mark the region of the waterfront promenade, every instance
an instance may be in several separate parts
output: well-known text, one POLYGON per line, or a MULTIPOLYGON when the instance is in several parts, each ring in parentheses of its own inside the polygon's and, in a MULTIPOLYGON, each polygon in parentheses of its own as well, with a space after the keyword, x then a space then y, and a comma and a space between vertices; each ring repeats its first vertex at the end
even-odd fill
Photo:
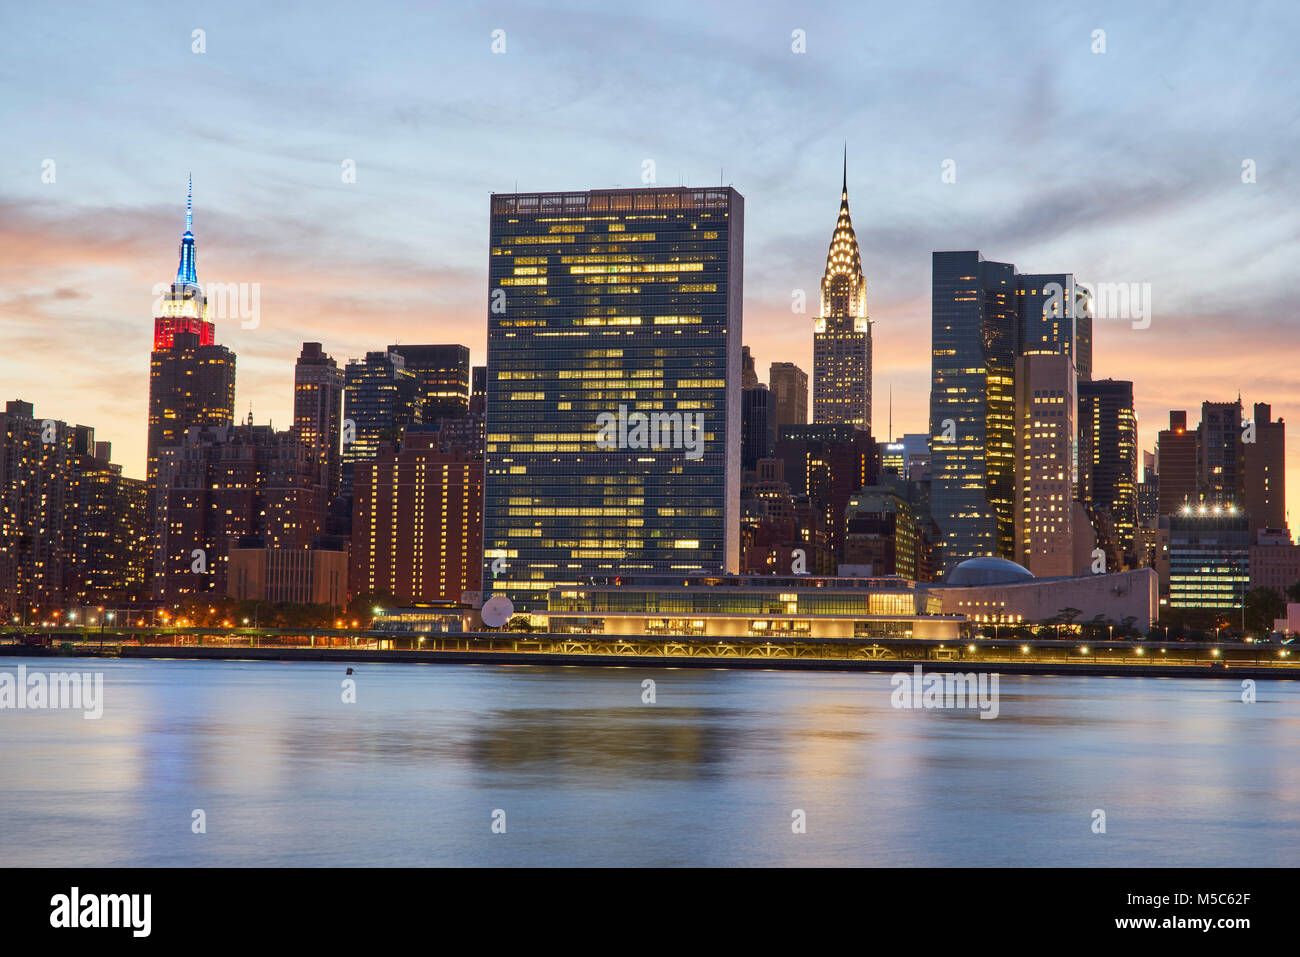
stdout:
POLYGON ((978 639, 956 643, 921 639, 865 640, 802 640, 795 642, 735 639, 496 632, 432 635, 317 632, 220 632, 191 630, 162 633, 127 632, 98 634, 71 632, 39 635, 39 644, 12 634, 0 638, 0 655, 99 656, 129 658, 295 661, 400 662, 684 668, 723 668, 815 671, 894 671, 920 664, 938 669, 1015 674, 1084 674, 1124 676, 1300 679, 1300 659, 1294 647, 1270 643, 1224 642, 1162 642, 1157 639, 1115 641, 978 639))

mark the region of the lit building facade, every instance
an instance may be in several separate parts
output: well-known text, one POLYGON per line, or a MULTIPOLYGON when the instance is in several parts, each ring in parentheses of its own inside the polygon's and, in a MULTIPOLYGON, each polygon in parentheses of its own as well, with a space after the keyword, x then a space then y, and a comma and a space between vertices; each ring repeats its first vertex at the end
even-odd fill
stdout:
POLYGON ((1100 517, 1104 526, 1113 530, 1117 561, 1133 554, 1138 512, 1137 466, 1138 452, 1138 429, 1132 382, 1108 379, 1083 382, 1078 385, 1079 447, 1078 499, 1085 503, 1091 513, 1100 517))
POLYGON ((872 383, 872 354, 871 321, 867 313, 867 291, 859 247, 850 217, 847 188, 847 169, 845 165, 839 214, 830 244, 820 292, 820 313, 814 324, 813 371, 813 419, 815 423, 844 423, 869 431, 871 427, 872 383))
POLYGON ((293 430, 303 445, 307 447, 316 463, 330 500, 339 493, 341 474, 341 434, 344 375, 334 359, 323 353, 321 342, 304 342, 295 366, 294 418, 293 430))
POLYGON ((733 189, 644 188, 565 193, 496 194, 491 198, 484 529, 484 590, 508 595, 519 609, 544 609, 549 590, 620 570, 671 573, 736 571, 739 561, 743 198, 733 189), (611 418, 620 422, 617 436, 601 431, 611 418), (652 415, 661 427, 649 436, 644 419, 652 415))
POLYGON ((180 445, 161 448, 157 494, 163 503, 163 520, 153 579, 153 598, 166 601, 192 594, 227 595, 228 552, 242 543, 256 541, 256 547, 305 550, 322 532, 327 497, 313 454, 292 432, 275 432, 269 427, 250 424, 190 429, 180 445))
POLYGON ((440 451, 438 431, 409 430, 404 436, 399 451, 395 444, 383 444, 374 459, 356 464, 354 478, 354 515, 348 588, 353 595, 385 591, 402 603, 438 600, 460 601, 465 591, 479 592, 482 572, 482 527, 483 461, 461 449, 440 451))
POLYGON ((465 345, 443 344, 439 345, 390 345, 387 352, 402 355, 405 369, 416 377, 421 408, 421 422, 432 425, 440 418, 460 418, 468 412, 471 385, 470 378, 469 350, 465 345))
POLYGON ((342 452, 343 472, 341 495, 352 496, 354 464, 375 459, 382 444, 398 441, 405 427, 422 423, 423 403, 418 376, 406 369, 404 358, 399 354, 387 351, 371 351, 363 359, 348 361, 345 372, 344 411, 342 452))
POLYGON ((1022 355, 1016 363, 1016 496, 1015 500, 1016 562, 1038 577, 1068 576, 1074 573, 1074 551, 1073 508, 1078 435, 1076 421, 1076 376, 1072 359, 1067 355, 1051 353, 1022 355))
POLYGON ((154 341, 151 355, 146 477, 150 493, 150 540, 155 553, 150 570, 154 571, 160 558, 157 552, 161 540, 164 503, 158 494, 159 449, 180 444, 190 428, 231 426, 234 417, 236 358, 227 347, 215 345, 215 333, 208 301, 197 279, 196 246, 192 228, 192 184, 187 202, 186 229, 180 244, 178 272, 169 290, 162 298, 154 320, 154 341))
POLYGON ((1235 505, 1201 504, 1183 506, 1170 516, 1169 547, 1169 605, 1174 608, 1240 609, 1251 579, 1250 558, 1251 540, 1248 519, 1244 511, 1235 505))
POLYGON ((942 536, 942 558, 945 568, 977 555, 1010 558, 1015 555, 1016 359, 1025 354, 1056 354, 1091 363, 1089 338, 1085 341, 1086 355, 1080 350, 1079 315, 1088 309, 1088 298, 1077 289, 1072 274, 1018 274, 1013 264, 986 261, 977 250, 932 253, 932 374, 930 416, 931 512, 942 536))

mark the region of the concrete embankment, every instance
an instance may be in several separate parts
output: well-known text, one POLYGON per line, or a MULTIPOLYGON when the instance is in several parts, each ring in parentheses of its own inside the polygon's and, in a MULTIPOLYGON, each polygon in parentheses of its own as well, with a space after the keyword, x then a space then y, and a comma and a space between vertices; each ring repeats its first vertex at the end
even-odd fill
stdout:
POLYGON ((351 648, 308 648, 188 646, 125 646, 113 650, 113 657, 139 659, 293 661, 353 663, 405 663, 576 666, 661 669, 680 668, 890 672, 907 671, 920 664, 926 671, 992 673, 1020 675, 1076 675, 1239 679, 1300 679, 1300 667, 1266 666, 1232 662, 1227 668, 1200 663, 1181 665, 1100 661, 1084 662, 971 659, 949 660, 907 658, 753 657, 683 656, 456 650, 382 650, 351 648))

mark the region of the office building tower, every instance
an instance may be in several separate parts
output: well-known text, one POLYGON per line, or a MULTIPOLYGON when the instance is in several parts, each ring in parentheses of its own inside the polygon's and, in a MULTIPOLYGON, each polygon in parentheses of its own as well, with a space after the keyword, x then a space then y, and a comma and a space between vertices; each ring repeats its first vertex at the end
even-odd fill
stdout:
POLYGON ((1078 383, 1079 446, 1078 499, 1109 528, 1114 528, 1113 539, 1118 551, 1131 556, 1133 549, 1133 537, 1137 522, 1137 426, 1132 382, 1107 379, 1078 383))
POLYGON ((932 266, 931 511, 942 535, 942 561, 950 567, 972 556, 1014 557, 1015 359, 1018 353, 1015 270, 1010 264, 985 261, 978 252, 933 252, 932 266))
POLYGON ((484 415, 486 407, 486 388, 487 384, 486 371, 486 366, 473 366, 472 371, 472 388, 470 400, 470 411, 479 415, 484 415))
POLYGON ((774 399, 774 427, 778 429, 787 425, 803 425, 808 423, 808 375, 792 362, 772 362, 769 368, 769 387, 774 399))
POLYGON ((423 403, 418 376, 406 369, 403 355, 389 351, 371 351, 362 359, 348 361, 345 371, 343 438, 342 447, 343 475, 340 494, 345 497, 352 496, 353 463, 374 459, 382 443, 399 441, 404 428, 422 423, 423 403))
POLYGON ((820 313, 814 325, 813 391, 814 401, 813 417, 815 423, 844 423, 870 432, 872 409, 872 355, 871 322, 867 312, 867 291, 859 247, 850 217, 847 188, 847 166, 845 161, 840 210, 829 248, 820 293, 820 313))
POLYGON ((844 562, 845 509, 850 498, 865 487, 875 484, 880 474, 881 464, 880 449, 868 432, 843 423, 815 423, 809 425, 784 427, 779 431, 775 456, 782 461, 783 476, 796 497, 806 496, 825 535, 833 567, 844 562))
POLYGON ((321 343, 305 341, 295 366, 295 385, 293 430, 316 462, 328 496, 331 500, 339 493, 341 476, 341 453, 342 405, 344 386, 344 374, 333 358, 323 353, 321 343))
POLYGON ((1198 502, 1198 444, 1196 431, 1188 429, 1186 410, 1176 410, 1169 413, 1169 427, 1158 433, 1156 455, 1157 461, 1158 515, 1172 515, 1186 504, 1198 502))
POLYGON ((760 384, 757 375, 755 361, 748 346, 742 346, 741 367, 741 390, 748 390, 757 388, 760 384))
POLYGON ((190 427, 229 426, 234 417, 236 357, 227 347, 215 345, 215 329, 207 298, 197 280, 196 246, 192 228, 192 182, 187 202, 186 228, 180 243, 178 272, 168 292, 161 299, 154 320, 154 338, 151 356, 146 475, 150 496, 149 504, 151 545, 155 552, 149 571, 157 567, 163 504, 158 495, 159 449, 179 444, 190 427))
POLYGON ((1263 529, 1283 530, 1288 528, 1285 504, 1286 487, 1285 462, 1285 425, 1282 419, 1272 420, 1270 404, 1254 403, 1253 417, 1248 427, 1243 429, 1244 507, 1249 518, 1252 535, 1263 529))
POLYGON ((1203 402, 1201 421, 1197 431, 1198 462, 1198 490, 1201 500, 1212 504, 1243 504, 1244 488, 1242 404, 1239 397, 1235 402, 1203 402))
POLYGON ((1015 452, 1016 474, 1015 518, 1016 544, 1015 561, 1039 577, 1069 576, 1075 573, 1073 516, 1075 469, 1078 443, 1076 377, 1071 356, 1052 353, 1021 355, 1016 361, 1016 437, 1015 452))
POLYGON ((733 189, 635 188, 562 193, 496 194, 491 200, 484 590, 508 595, 519 609, 543 608, 548 590, 623 571, 674 573, 735 572, 739 563, 743 198, 733 189), (490 566, 498 557, 505 561, 494 581, 490 566))
POLYGON ((421 408, 421 423, 430 424, 441 418, 459 418, 468 411, 471 384, 470 379, 469 350, 464 345, 447 344, 443 345, 390 345, 387 352, 402 355, 405 369, 416 377, 421 408))
POLYGON ((1240 609, 1250 582, 1250 553, 1251 539, 1246 515, 1239 506, 1201 503, 1182 505, 1170 516, 1169 547, 1169 606, 1175 608, 1218 609, 1240 609))
POLYGON ((1055 354, 1080 359, 1076 314, 1087 305, 1071 274, 1018 274, 1012 264, 987 261, 976 250, 932 253, 931 514, 942 534, 942 561, 946 568, 974 556, 989 555, 1011 559, 1015 554, 1015 360, 1024 354, 1055 354))
POLYGON ((771 393, 767 387, 759 383, 752 388, 742 389, 742 445, 741 462, 742 472, 755 471, 758 460, 771 458, 774 452, 776 431, 773 419, 773 403, 771 393))
POLYGON ((1142 455, 1142 468, 1141 477, 1137 487, 1136 507, 1137 511, 1136 522, 1138 528, 1152 527, 1159 513, 1158 482, 1156 472, 1156 453, 1143 450, 1142 455))
POLYGON ((482 524, 483 460, 459 448, 441 451, 436 432, 409 429, 399 447, 385 442, 374 459, 356 465, 354 492, 355 497, 349 583, 352 594, 387 592, 399 603, 441 600, 461 602, 464 591, 479 592, 482 573, 482 524))

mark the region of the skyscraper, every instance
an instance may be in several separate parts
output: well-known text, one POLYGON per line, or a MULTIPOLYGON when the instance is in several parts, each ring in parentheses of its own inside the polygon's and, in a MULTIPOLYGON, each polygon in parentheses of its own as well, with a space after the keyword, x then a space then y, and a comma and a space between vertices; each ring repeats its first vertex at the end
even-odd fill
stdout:
POLYGON ((215 345, 215 332, 208 301, 197 280, 195 239, 192 230, 192 182, 187 200, 186 228, 180 243, 178 272, 168 292, 161 300, 154 321, 154 341, 151 359, 146 478, 150 491, 151 534, 157 547, 162 504, 156 495, 159 449, 180 444, 191 427, 230 426, 234 415, 236 359, 227 347, 215 345))
POLYGON ((1015 361, 1018 351, 1015 268, 1010 264, 985 261, 977 251, 932 253, 932 263, 931 511, 942 535, 942 560, 947 567, 975 555, 1014 557, 1015 361))
POLYGON ((1198 451, 1197 433, 1187 429, 1187 414, 1185 410, 1171 410, 1169 416, 1169 428, 1158 432, 1157 454, 1158 515, 1172 515, 1185 504, 1199 501, 1197 490, 1197 473, 1198 451))
POLYGON ((461 601, 464 590, 479 591, 482 572, 482 522, 483 460, 460 448, 440 451, 438 432, 408 431, 399 451, 394 443, 383 443, 376 458, 355 465, 355 503, 349 579, 352 594, 387 591, 400 603, 439 600, 461 601))
POLYGON ((1105 541, 1114 542, 1116 563, 1133 552, 1134 531, 1137 525, 1137 481, 1138 435, 1132 382, 1108 379, 1078 383, 1079 455, 1078 498, 1102 527, 1097 529, 1105 541))
POLYGON ((435 424, 439 418, 459 418, 468 412, 470 393, 469 349, 464 345, 445 344, 441 345, 390 345, 387 352, 403 356, 406 370, 414 374, 419 384, 418 388, 422 411, 421 419, 424 424, 435 424))
POLYGON ((776 431, 773 421, 772 397, 768 388, 760 382, 753 387, 742 389, 742 472, 755 471, 759 460, 772 457, 774 451, 776 431))
POLYGON ((1077 316, 1086 300, 1078 294, 1072 274, 1018 274, 1013 264, 986 261, 977 250, 932 253, 931 515, 941 531, 943 564, 948 567, 973 556, 990 555, 1011 559, 1015 556, 1016 358, 1028 354, 1078 355, 1077 316))
POLYGON ((1261 529, 1284 529, 1288 527, 1285 506, 1286 483, 1285 478, 1285 425, 1282 419, 1274 421, 1271 417, 1271 405, 1255 402, 1250 431, 1245 434, 1251 441, 1243 441, 1244 485, 1244 505, 1249 518, 1252 537, 1261 529))
POLYGON ((1075 573, 1074 556, 1073 504, 1078 432, 1076 426, 1076 375, 1071 357, 1048 352, 1020 356, 1016 362, 1016 494, 1015 499, 1016 561, 1038 577, 1068 576, 1075 573))
POLYGON ((302 444, 308 448, 320 471, 321 480, 331 500, 339 493, 341 467, 340 448, 344 375, 333 358, 323 353, 320 342, 304 342, 295 366, 295 384, 293 429, 302 444))
POLYGON ((405 368, 405 360, 400 354, 389 351, 371 351, 362 360, 349 360, 345 372, 343 439, 343 474, 341 494, 349 497, 352 493, 353 463, 374 459, 382 442, 398 442, 405 427, 422 423, 423 401, 417 376, 405 368))
POLYGON ((487 430, 484 518, 484 591, 507 594, 520 609, 542 608, 551 587, 586 583, 594 575, 630 571, 683 573, 737 571, 739 559, 743 199, 734 189, 639 188, 560 193, 494 194, 491 200, 487 430))
POLYGON ((1242 405, 1240 398, 1233 402, 1203 402, 1201 420, 1197 434, 1198 460, 1198 490, 1203 500, 1211 504, 1243 504, 1244 484, 1242 405))
POLYGON ((782 426, 808 424, 808 375, 792 362, 772 362, 769 368, 769 387, 774 399, 774 427, 779 430, 782 426))
POLYGON ((829 247, 820 296, 820 314, 814 326, 814 423, 846 423, 865 430, 871 430, 872 372, 871 321, 867 315, 866 286, 859 248, 850 217, 847 188, 847 163, 845 159, 840 209, 829 247))

